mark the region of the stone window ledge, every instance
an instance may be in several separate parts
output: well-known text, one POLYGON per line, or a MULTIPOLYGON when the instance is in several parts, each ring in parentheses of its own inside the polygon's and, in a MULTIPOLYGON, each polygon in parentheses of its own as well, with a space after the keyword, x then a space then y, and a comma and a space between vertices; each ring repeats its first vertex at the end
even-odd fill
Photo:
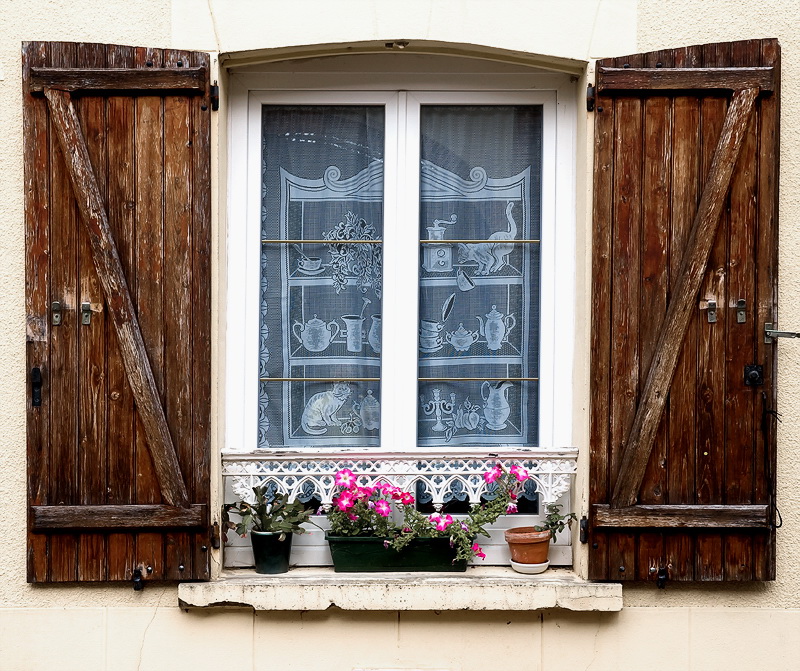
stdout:
POLYGON ((346 574, 335 573, 331 567, 293 568, 289 573, 276 576, 260 575, 251 570, 225 571, 218 580, 205 583, 181 583, 178 590, 179 604, 183 608, 230 607, 249 607, 256 610, 305 611, 319 611, 334 607, 346 610, 403 611, 491 610, 510 610, 523 611, 556 608, 578 611, 620 611, 622 607, 622 586, 618 583, 593 583, 580 579, 569 569, 551 569, 540 575, 529 576, 516 573, 509 567, 470 567, 464 574, 406 573, 346 574))

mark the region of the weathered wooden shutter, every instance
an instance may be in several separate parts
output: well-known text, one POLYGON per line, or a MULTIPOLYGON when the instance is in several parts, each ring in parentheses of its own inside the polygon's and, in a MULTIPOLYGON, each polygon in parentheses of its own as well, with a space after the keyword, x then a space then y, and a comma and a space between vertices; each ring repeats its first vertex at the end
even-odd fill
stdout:
POLYGON ((777 322, 777 203, 779 128, 779 46, 776 40, 751 40, 660 51, 600 61, 596 75, 593 276, 590 578, 608 580, 742 581, 775 579, 775 345, 765 342, 765 322, 777 322), (763 384, 747 386, 745 370, 750 365, 763 366, 763 384))
POLYGON ((28 519, 28 581, 35 582, 130 580, 138 568, 145 580, 205 579, 209 578, 210 250, 210 114, 208 54, 110 45, 36 42, 23 44, 26 229, 28 519))

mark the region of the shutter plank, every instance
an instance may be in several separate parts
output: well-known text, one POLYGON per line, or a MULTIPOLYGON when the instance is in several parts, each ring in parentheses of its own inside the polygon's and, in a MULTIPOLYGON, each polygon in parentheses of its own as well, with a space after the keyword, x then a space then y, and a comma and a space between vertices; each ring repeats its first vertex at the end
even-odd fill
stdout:
MULTIPOLYGON (((726 333, 726 360, 725 427, 726 437, 743 436, 740 440, 726 440, 725 466, 725 502, 731 504, 753 503, 754 447, 754 413, 757 388, 744 386, 743 371, 745 366, 755 362, 756 323, 752 318, 755 299, 755 256, 757 227, 750 223, 756 220, 757 184, 758 116, 754 114, 745 137, 732 181, 730 197, 730 230, 728 244, 728 307, 729 316, 726 333), (741 297, 747 302, 747 321, 740 323, 736 320, 735 303, 741 297)), ((752 580, 753 534, 731 533, 725 537, 725 571, 727 580, 752 580)), ((751 40, 732 45, 731 59, 734 66, 758 62, 760 55, 760 40, 751 40)))
MULTIPOLYGON (((136 99, 136 250, 135 255, 137 267, 148 269, 137 275, 136 300, 145 343, 162 404, 166 400, 164 372, 164 331, 165 319, 163 310, 164 234, 166 223, 164 217, 164 158, 163 149, 164 135, 163 98, 156 96, 141 96, 136 99)), ((151 456, 148 451, 141 420, 136 416, 136 502, 160 504, 161 496, 151 456)), ((164 580, 164 534, 149 532, 137 533, 136 542, 137 564, 151 567, 150 579, 164 580)), ((161 49, 137 48, 134 53, 137 68, 160 67, 164 64, 161 49)))
MULTIPOLYGON (((761 121, 759 132, 757 246, 756 255, 756 297, 757 329, 765 322, 778 323, 777 305, 778 237, 778 158, 780 154, 779 130, 780 108, 780 51, 776 40, 762 40, 761 63, 772 65, 776 68, 777 94, 760 100, 761 121)), ((754 501, 772 504, 775 496, 776 450, 776 419, 772 416, 763 414, 765 409, 777 409, 777 361, 774 344, 765 344, 758 329, 755 340, 756 360, 764 366, 766 381, 757 405, 754 476, 754 501)), ((775 580, 776 566, 775 531, 765 536, 754 539, 754 554, 755 578, 761 580, 775 580)), ((771 509, 771 517, 774 523, 774 510, 771 509)))
MULTIPOLYGON (((695 502, 695 465, 697 362, 698 327, 702 316, 698 309, 690 320, 669 394, 668 414, 667 499, 669 504, 691 504, 695 502)), ((693 220, 700 198, 700 102, 695 96, 676 96, 673 102, 673 127, 680 130, 673 139, 670 259, 670 295, 677 282, 682 258, 681 251, 686 248, 693 220)), ((692 580, 694 576, 694 537, 670 533, 665 536, 666 564, 671 565, 670 580, 692 580)), ((701 63, 702 52, 698 47, 675 50, 675 64, 687 68, 701 63)))
MULTIPOLYGON (((729 224, 729 213, 725 209, 719 216, 719 228, 715 235, 699 296, 700 301, 717 300, 717 324, 709 324, 703 311, 699 323, 696 467, 696 501, 700 504, 718 504, 723 503, 725 446, 725 410, 724 401, 726 385, 725 352, 725 330, 728 322, 727 297, 727 243, 729 224)), ((713 167, 715 146, 723 131, 727 105, 725 98, 701 100, 701 118, 703 138, 701 157, 702 180, 707 181, 713 167)), ((724 574, 724 540, 721 533, 703 532, 697 546, 705 548, 704 567, 706 581, 724 574)), ((724 67, 730 63, 730 51, 724 44, 703 46, 703 65, 724 67)))
POLYGON ((659 353, 648 377, 632 429, 624 451, 616 486, 612 498, 612 504, 618 507, 632 504, 635 500, 656 430, 662 414, 683 338, 689 321, 697 292, 718 225, 731 174, 754 103, 757 93, 755 89, 748 89, 734 94, 713 163, 694 222, 691 238, 682 263, 678 284, 672 297, 657 348, 659 353))
MULTIPOLYGON (((640 330, 641 288, 642 167, 644 156, 643 135, 644 131, 643 102, 637 98, 620 98, 615 103, 616 140, 614 171, 614 187, 615 197, 613 209, 614 225, 612 248, 613 258, 613 279, 611 349, 611 475, 618 473, 627 435, 635 415, 638 394, 641 357, 638 335, 640 330), (620 128, 630 129, 625 133, 618 132, 620 128)), ((636 576, 636 538, 634 534, 622 534, 609 549, 609 570, 611 578, 623 580, 634 580, 636 576)), ((617 65, 636 67, 643 65, 641 54, 630 58, 616 59, 617 65)))
MULTIPOLYGON (((88 302, 92 310, 90 325, 78 325, 78 386, 79 504, 105 504, 107 491, 107 447, 105 309, 102 289, 92 259, 91 242, 85 226, 78 226, 78 306, 88 302)), ((105 186, 107 182, 105 98, 88 96, 81 99, 75 106, 91 164, 98 175, 97 184, 102 206, 106 208, 107 196, 105 186)), ((97 533, 84 533, 79 535, 78 579, 82 581, 98 581, 106 578, 106 537, 97 533)), ((106 56, 104 47, 92 44, 77 44, 77 62, 89 64, 93 67, 106 67, 106 56)))
MULTIPOLYGON (((713 66, 691 69, 665 67, 656 69, 648 65, 648 68, 614 68, 604 67, 600 68, 602 79, 601 90, 631 91, 644 90, 677 90, 688 89, 697 90, 758 88, 764 91, 772 91, 775 86, 774 68, 770 67, 739 67, 713 66)), ((717 45, 706 45, 712 49, 717 45)))
MULTIPOLYGON (((590 488, 592 501, 607 500, 609 495, 610 417, 611 383, 610 379, 611 317, 611 303, 610 286, 612 250, 612 215, 614 162, 614 144, 612 140, 614 131, 615 101, 610 97, 598 95, 596 103, 593 219, 595 223, 592 236, 592 315, 591 346, 592 354, 591 377, 592 398, 591 407, 591 435, 590 488)), ((590 579, 608 579, 608 550, 605 532, 592 530, 590 547, 590 579)))
MULTIPOLYGON (((192 425, 193 501, 199 504, 209 504, 210 462, 210 427, 211 387, 209 383, 211 368, 211 286, 207 279, 211 277, 211 231, 210 120, 209 89, 204 89, 203 96, 191 99, 193 158, 192 218, 193 222, 192 261, 192 302, 193 309, 192 348, 192 374, 191 381, 194 412, 192 425)), ((208 530, 192 537, 193 561, 193 579, 210 580, 210 544, 208 530)), ((192 66, 209 68, 208 55, 204 53, 193 53, 191 62, 192 66)))
MULTIPOLYGON (((24 99, 23 132, 25 146, 29 149, 24 153, 26 276, 26 312, 27 368, 26 373, 28 501, 36 506, 48 503, 48 479, 50 452, 50 389, 51 385, 49 347, 50 319, 50 259, 49 153, 46 105, 26 94, 24 99), (30 372, 35 366, 41 369, 43 379, 41 407, 32 407, 30 372)), ((28 531, 27 582, 44 582, 47 578, 48 565, 47 552, 48 538, 28 531)), ((22 51, 23 81, 29 77, 30 68, 44 63, 47 56, 47 47, 43 42, 25 44, 22 51)))
POLYGON ((655 505, 643 504, 617 509, 604 504, 594 504, 593 509, 595 517, 595 524, 600 527, 647 528, 728 528, 732 527, 743 528, 766 528, 770 524, 768 507, 764 505, 730 505, 726 504, 706 505, 655 505))
MULTIPOLYGON (((641 249, 639 340, 640 362, 638 388, 642 389, 654 354, 658 336, 658 328, 666 311, 669 280, 669 237, 672 146, 672 101, 666 96, 652 96, 643 101, 644 125, 641 249)), ((654 504, 663 503, 666 489, 666 418, 661 419, 639 493, 639 502, 654 504)), ((672 63, 672 51, 661 51, 646 55, 645 66, 655 68, 658 63, 668 68, 672 63)))
MULTIPOLYGON (((49 482, 51 489, 49 500, 51 504, 68 505, 78 503, 78 460, 77 455, 78 435, 78 358, 77 347, 78 307, 77 266, 79 217, 63 154, 54 128, 55 122, 50 118, 51 193, 50 204, 54 218, 51 224, 51 300, 62 304, 62 320, 59 326, 51 328, 51 414, 59 420, 50 432, 51 452, 49 482)), ((73 534, 60 534, 50 538, 48 581, 74 581, 77 577, 77 536, 73 534)), ((76 45, 59 43, 50 45, 50 58, 52 63, 65 68, 76 64, 76 45)))
MULTIPOLYGON (((92 67, 70 68, 44 68, 36 67, 31 70, 30 91, 41 92, 48 88, 69 91, 112 91, 119 92, 126 91, 137 92, 147 90, 166 90, 188 92, 204 92, 207 73, 205 68, 186 67, 181 69, 169 68, 150 68, 143 70, 132 68, 117 68, 111 69, 92 67)), ((104 45, 87 45, 91 49, 104 50, 104 45)))
MULTIPOLYGON (((117 247, 123 271, 134 296, 137 279, 135 256, 135 225, 136 209, 134 132, 135 104, 134 98, 113 96, 108 99, 107 108, 108 134, 108 165, 114 168, 108 171, 108 200, 109 226, 117 247)), ((135 461, 135 416, 133 395, 127 380, 122 359, 113 325, 106 319, 108 394, 108 503, 114 505, 126 504, 134 501, 135 461)), ((129 532, 108 533, 108 580, 131 580, 134 568, 134 536, 129 532)), ((134 63, 134 48, 110 45, 107 54, 109 67, 132 67, 134 63)), ((137 315, 141 312, 137 304, 137 315)))
MULTIPOLYGON (((54 529, 130 529, 154 527, 197 527, 205 525, 206 506, 196 504, 185 508, 161 505, 89 505, 67 506, 32 506, 34 530, 54 529)), ((91 580, 91 578, 81 574, 80 580, 91 580)))
MULTIPOLYGON (((185 96, 165 96, 164 103, 164 207, 166 225, 164 231, 164 256, 167 261, 164 267, 164 343, 168 354, 165 358, 165 374, 168 387, 175 380, 185 380, 192 369, 192 325, 193 307, 191 299, 192 275, 192 204, 191 179, 192 155, 189 99, 185 96)), ((182 472, 187 474, 187 487, 192 495, 194 482, 190 474, 194 472, 191 423, 192 385, 188 383, 173 385, 166 399, 165 412, 182 472)), ((189 533, 179 531, 166 534, 165 559, 165 578, 177 580, 190 575, 192 554, 189 533)), ((164 50, 164 67, 176 68, 179 62, 188 65, 190 54, 182 51, 164 50)))

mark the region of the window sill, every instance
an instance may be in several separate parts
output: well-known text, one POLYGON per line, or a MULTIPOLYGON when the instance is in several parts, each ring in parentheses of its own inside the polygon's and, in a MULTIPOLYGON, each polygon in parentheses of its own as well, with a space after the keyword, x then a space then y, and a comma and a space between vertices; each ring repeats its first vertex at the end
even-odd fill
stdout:
POLYGON ((226 607, 250 607, 256 610, 318 611, 336 607, 346 610, 401 611, 496 610, 518 610, 523 611, 556 608, 578 611, 618 611, 622 609, 622 586, 618 583, 593 583, 580 579, 569 569, 551 569, 540 575, 527 576, 516 573, 509 567, 471 567, 463 574, 408 573, 356 574, 335 573, 331 567, 293 568, 289 573, 276 576, 260 575, 251 570, 225 571, 219 580, 206 583, 181 583, 178 590, 179 604, 183 608, 226 607))

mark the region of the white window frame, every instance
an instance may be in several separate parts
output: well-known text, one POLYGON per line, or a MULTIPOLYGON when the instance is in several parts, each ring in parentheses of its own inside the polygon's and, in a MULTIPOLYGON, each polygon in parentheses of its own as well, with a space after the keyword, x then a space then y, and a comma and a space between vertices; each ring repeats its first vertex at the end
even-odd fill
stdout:
MULTIPOLYGON (((546 459, 538 484, 544 502, 557 499, 569 509, 567 472, 573 472, 577 450, 572 446, 575 282, 575 159, 578 93, 568 75, 526 75, 524 91, 492 77, 449 76, 445 90, 436 90, 436 83, 422 77, 418 88, 406 78, 395 87, 389 75, 377 86, 374 78, 366 77, 360 86, 348 80, 348 90, 315 90, 314 83, 292 78, 293 89, 280 88, 280 78, 235 74, 231 76, 229 131, 229 206, 227 250, 225 441, 223 448, 223 474, 250 474, 248 483, 260 481, 259 461, 278 457, 299 462, 311 459, 335 460, 347 457, 388 460, 386 471, 403 471, 396 465, 413 463, 413 457, 443 458, 497 454, 497 448, 416 448, 416 424, 400 418, 417 415, 417 367, 407 363, 417 361, 417 321, 406 318, 418 310, 418 284, 402 287, 401 276, 407 280, 408 266, 402 259, 419 259, 419 106, 427 104, 494 104, 543 105, 540 325, 539 446, 506 450, 500 458, 546 459), (320 448, 293 452, 284 448, 256 449, 257 429, 259 298, 261 238, 261 108, 263 104, 384 105, 386 110, 384 178, 384 293, 381 383, 381 447, 372 449, 320 448)), ((308 548, 306 563, 320 563, 320 549, 308 548)), ((515 525, 532 523, 532 517, 512 518, 515 525)), ((559 544, 568 552, 569 535, 563 534, 559 544)), ((501 519, 497 529, 510 525, 501 519)), ((323 88, 332 88, 328 77, 323 88)), ((562 563, 570 563, 564 551, 562 563)))

